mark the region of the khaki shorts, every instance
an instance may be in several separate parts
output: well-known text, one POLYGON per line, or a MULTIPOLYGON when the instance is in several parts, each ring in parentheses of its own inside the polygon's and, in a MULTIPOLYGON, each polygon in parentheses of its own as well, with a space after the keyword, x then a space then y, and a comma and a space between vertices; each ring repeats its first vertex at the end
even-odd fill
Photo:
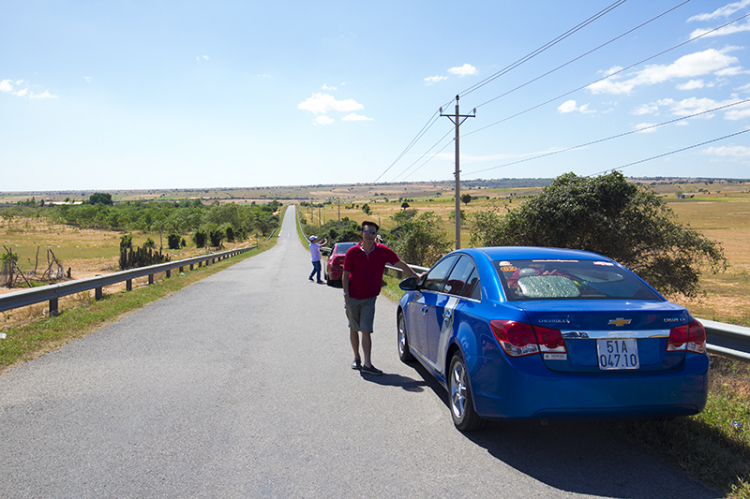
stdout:
POLYGON ((349 329, 353 330, 372 333, 373 329, 376 297, 362 300, 350 298, 346 307, 346 314, 349 321, 349 329))

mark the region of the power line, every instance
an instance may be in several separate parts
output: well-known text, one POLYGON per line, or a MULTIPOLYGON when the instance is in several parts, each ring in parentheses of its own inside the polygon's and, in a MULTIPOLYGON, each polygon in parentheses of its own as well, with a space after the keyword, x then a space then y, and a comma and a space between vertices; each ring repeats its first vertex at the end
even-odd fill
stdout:
POLYGON ((588 83, 575 89, 548 100, 542 103, 488 125, 465 134, 465 137, 507 121, 555 101, 579 91, 601 81, 605 80, 639 65, 701 38, 711 33, 737 22, 750 16, 750 13, 728 22, 720 26, 656 54, 631 65, 614 72, 594 81, 588 83))
POLYGON ((505 74, 535 57, 590 24, 602 17, 606 14, 623 4, 627 0, 618 0, 598 13, 565 32, 549 42, 506 67, 474 85, 459 94, 463 96, 467 95, 505 74))
POLYGON ((730 107, 745 103, 750 102, 750 98, 739 101, 696 113, 657 124, 651 125, 612 136, 596 140, 586 143, 535 156, 521 160, 497 166, 465 173, 465 175, 473 175, 492 170, 506 167, 529 161, 562 153, 607 141, 652 129, 702 115, 714 112, 730 107))
MULTIPOLYGON (((554 39, 511 65, 467 89, 463 93, 468 94, 492 81, 502 75, 526 62, 571 35, 588 25, 622 4, 628 0, 617 0, 617 1, 583 22, 554 39)), ((432 121, 438 113, 435 113, 413 140, 409 143, 405 149, 379 177, 374 180, 377 182, 405 155, 437 120, 432 121)), ((445 108, 455 101, 455 98, 441 107, 445 108)), ((417 160, 418 162, 424 155, 417 160)))
POLYGON ((598 175, 606 173, 610 171, 619 170, 638 164, 674 154, 705 145, 711 143, 729 138, 749 132, 750 132, 750 128, 742 131, 714 139, 690 146, 684 148, 648 158, 608 170, 589 175, 590 176, 598 175))
POLYGON ((439 112, 435 112, 428 120, 428 121, 419 132, 395 160, 391 164, 378 178, 376 178, 374 182, 376 183, 409 151, 428 130, 432 127, 439 117, 439 112))
POLYGON ((639 29, 673 11, 689 2, 691 0, 686 0, 680 4, 637 26, 631 29, 587 52, 551 70, 515 88, 489 100, 477 106, 477 108, 481 107, 489 103, 506 96, 567 66, 585 57, 623 37, 630 34, 639 29))
MULTIPOLYGON (((424 153, 408 167, 393 179, 395 182, 399 177, 403 175, 411 168, 420 161, 433 149, 443 140, 453 132, 450 129, 446 134, 441 137, 437 142, 424 153)), ((426 161, 421 165, 410 173, 406 178, 417 171, 428 162, 432 159, 449 145, 452 143, 452 140, 445 144, 445 145, 426 161)))

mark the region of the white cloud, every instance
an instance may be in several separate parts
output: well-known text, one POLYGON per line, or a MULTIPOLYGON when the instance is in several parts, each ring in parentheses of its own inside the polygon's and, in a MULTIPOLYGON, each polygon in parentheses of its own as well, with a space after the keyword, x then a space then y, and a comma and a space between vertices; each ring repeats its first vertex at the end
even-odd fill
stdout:
POLYGON ((209 56, 205 55, 201 56, 197 56, 196 58, 196 61, 200 62, 204 60, 209 60, 209 56))
POLYGON ((727 17, 737 11, 749 5, 750 5, 750 0, 740 0, 742 1, 735 2, 719 8, 713 12, 696 15, 688 19, 688 22, 697 21, 707 21, 716 19, 722 17, 727 17))
POLYGON ((558 107, 558 111, 563 114, 577 111, 586 114, 594 113, 597 111, 592 111, 588 110, 589 104, 578 106, 575 100, 568 100, 558 107))
POLYGON ((616 94, 630 94, 635 87, 642 85, 652 85, 665 82, 675 78, 690 78, 709 74, 727 67, 737 62, 738 58, 725 54, 737 47, 728 47, 722 50, 709 49, 704 51, 686 55, 678 59, 670 65, 651 65, 633 74, 631 78, 620 81, 621 75, 617 75, 605 80, 597 82, 587 87, 593 94, 605 93, 616 94))
POLYGON ((322 89, 323 90, 337 90, 337 88, 335 87, 330 87, 326 85, 328 84, 323 84, 322 89))
POLYGON ((85 76, 84 78, 88 84, 89 83, 92 81, 92 78, 88 76, 85 76))
POLYGON ((463 66, 450 68, 448 71, 449 73, 454 74, 460 77, 474 75, 478 73, 477 69, 475 67, 468 64, 464 64, 463 66))
POLYGON ((655 104, 643 104, 634 110, 633 113, 635 115, 658 114, 659 106, 655 104))
POLYGON ((652 133, 656 132, 657 129, 654 123, 642 123, 635 126, 635 130, 639 133, 652 133))
POLYGON ((298 109, 310 111, 316 114, 325 114, 329 111, 349 112, 362 109, 365 107, 352 99, 343 100, 339 101, 329 94, 314 93, 313 96, 307 99, 298 105, 298 109))
POLYGON ((439 82, 448 79, 448 77, 444 76, 434 76, 430 77, 424 78, 424 80, 428 86, 439 82))
MULTIPOLYGON (((654 105, 658 106, 669 107, 672 115, 677 116, 686 116, 708 111, 715 108, 729 105, 737 102, 741 99, 734 98, 723 101, 717 101, 707 98, 693 98, 695 97, 677 101, 670 99, 661 99, 654 105)), ((750 115, 750 103, 743 103, 735 106, 727 110, 724 110, 724 118, 733 121, 749 117, 750 115)), ((709 113, 700 116, 700 118, 709 119, 713 118, 715 114, 709 113)))
POLYGON ((675 87, 679 90, 691 90, 704 88, 705 84, 704 84, 703 80, 699 79, 700 80, 691 80, 683 84, 679 84, 675 87))
POLYGON ((273 77, 269 74, 265 73, 261 74, 256 75, 256 77, 265 78, 269 78, 273 77))
POLYGON ((734 158, 739 159, 750 159, 750 147, 742 146, 724 146, 720 147, 710 147, 702 151, 703 153, 717 156, 734 158))
POLYGON ((744 92, 750 92, 750 83, 749 83, 742 86, 736 88, 733 90, 744 92))
POLYGON ((749 74, 750 71, 743 70, 741 66, 736 66, 717 71, 714 73, 718 76, 733 76, 741 74, 749 74))
MULTIPOLYGON (((30 99, 47 99, 51 98, 56 99, 59 97, 56 95, 50 94, 48 90, 46 90, 41 94, 36 94, 32 92, 29 96, 30 99)), ((25 89, 24 92, 25 94, 25 89)))
POLYGON ((700 29, 694 30, 690 35, 690 39, 695 38, 703 35, 707 38, 718 36, 725 36, 747 31, 750 31, 750 20, 747 20, 742 24, 735 23, 709 33, 710 29, 700 29))
POLYGON ((323 115, 319 116, 315 119, 315 123, 323 125, 328 125, 332 124, 335 120, 332 119, 327 116, 323 115))
POLYGON ((746 118, 750 118, 750 103, 745 103, 747 104, 740 105, 730 110, 725 113, 725 119, 732 121, 735 121, 746 118))
POLYGON ((371 121, 374 119, 361 115, 359 115, 355 113, 350 113, 342 118, 343 121, 371 121))
MULTIPOLYGON (((32 92, 30 94, 28 88, 24 88, 20 90, 14 90, 13 82, 10 80, 2 80, 0 83, 0 92, 9 93, 18 97, 26 97, 27 95, 31 99, 41 99, 58 98, 58 96, 52 94, 47 90, 40 94, 32 92)), ((26 83, 22 80, 15 81, 15 85, 20 85, 26 83)))

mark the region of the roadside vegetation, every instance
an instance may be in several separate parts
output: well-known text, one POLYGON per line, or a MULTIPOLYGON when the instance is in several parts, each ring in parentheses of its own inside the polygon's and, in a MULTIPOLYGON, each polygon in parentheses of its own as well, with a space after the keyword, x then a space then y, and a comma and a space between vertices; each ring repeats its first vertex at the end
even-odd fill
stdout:
POLYGON ((278 233, 260 241, 257 248, 226 260, 220 261, 212 265, 198 267, 193 270, 174 275, 168 279, 162 279, 150 285, 143 283, 127 293, 113 287, 106 287, 103 299, 96 301, 91 291, 75 294, 68 300, 60 315, 51 317, 44 314, 44 305, 25 307, 33 320, 21 320, 15 325, 3 330, 7 338, 0 340, 0 375, 17 364, 35 358, 104 326, 131 312, 169 295, 191 284, 216 273, 247 258, 254 256, 275 246, 278 239, 278 233))

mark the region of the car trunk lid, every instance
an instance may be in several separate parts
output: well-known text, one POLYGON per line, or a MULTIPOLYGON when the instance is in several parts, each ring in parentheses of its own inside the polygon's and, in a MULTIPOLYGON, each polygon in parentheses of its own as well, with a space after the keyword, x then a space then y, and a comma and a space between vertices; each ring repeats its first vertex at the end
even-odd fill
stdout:
POLYGON ((675 369, 685 360, 685 350, 667 351, 667 342, 672 328, 689 323, 692 319, 685 308, 668 302, 609 300, 578 302, 574 300, 554 303, 540 301, 515 303, 524 310, 534 328, 560 330, 564 341, 566 351, 545 352, 542 347, 542 357, 545 364, 551 370, 562 372, 607 372, 613 375, 636 371, 642 372, 675 369))

